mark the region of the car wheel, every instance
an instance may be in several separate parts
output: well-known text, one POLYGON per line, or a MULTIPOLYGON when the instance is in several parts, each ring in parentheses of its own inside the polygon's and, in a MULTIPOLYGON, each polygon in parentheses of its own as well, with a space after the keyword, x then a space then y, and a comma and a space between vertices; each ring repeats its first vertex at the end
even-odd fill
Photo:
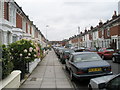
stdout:
POLYGON ((73 75, 73 73, 74 72, 70 71, 70 80, 72 81, 76 80, 75 79, 73 75))
POLYGON ((68 71, 68 69, 66 65, 65 66, 65 70, 68 71))
POLYGON ((115 57, 112 57, 113 64, 114 63, 116 62, 115 57))
POLYGON ((92 90, 92 88, 90 84, 88 86, 88 90, 92 90))
POLYGON ((104 61, 105 58, 103 54, 101 57, 104 61))

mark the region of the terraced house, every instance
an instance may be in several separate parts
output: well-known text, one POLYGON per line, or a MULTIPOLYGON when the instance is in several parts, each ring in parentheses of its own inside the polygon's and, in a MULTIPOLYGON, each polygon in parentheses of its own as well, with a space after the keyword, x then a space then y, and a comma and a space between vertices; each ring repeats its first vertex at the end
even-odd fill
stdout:
POLYGON ((69 43, 70 41, 72 45, 75 46, 91 47, 100 47, 98 48, 102 47, 102 48, 106 47, 106 48, 110 47, 116 49, 120 49, 120 14, 118 14, 117 16, 116 11, 114 11, 114 15, 113 15, 111 20, 108 20, 104 23, 100 20, 99 24, 95 27, 93 27, 91 26, 90 30, 85 30, 85 31, 83 34, 82 31, 79 35, 71 37, 70 39, 69 37, 69 43))
POLYGON ((38 28, 36 27, 37 26, 32 23, 34 22, 30 20, 28 15, 26 15, 22 9, 22 7, 21 7, 13 0, 0 0, 0 43, 2 44, 6 44, 6 45, 8 44, 24 38, 27 39, 28 39, 38 42, 44 47, 46 45, 45 40, 46 42, 45 38, 38 28))

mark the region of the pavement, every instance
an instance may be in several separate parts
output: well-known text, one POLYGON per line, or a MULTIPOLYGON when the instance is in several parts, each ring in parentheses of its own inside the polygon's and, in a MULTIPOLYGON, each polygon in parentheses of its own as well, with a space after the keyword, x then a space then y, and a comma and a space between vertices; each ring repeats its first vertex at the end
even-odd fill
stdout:
POLYGON ((59 61, 56 55, 52 49, 46 56, 38 65, 32 73, 28 78, 20 87, 21 88, 59 88, 57 89, 62 88, 67 88, 72 89, 73 87, 72 83, 71 82, 66 75, 63 69, 63 66, 59 61))

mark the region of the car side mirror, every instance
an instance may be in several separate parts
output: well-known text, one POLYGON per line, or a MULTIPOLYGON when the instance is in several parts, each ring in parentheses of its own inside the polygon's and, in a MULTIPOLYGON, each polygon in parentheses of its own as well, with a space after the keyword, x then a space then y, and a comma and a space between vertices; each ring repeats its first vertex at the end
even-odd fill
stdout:
POLYGON ((106 86, 106 84, 104 83, 100 83, 99 85, 99 89, 104 89, 106 86))

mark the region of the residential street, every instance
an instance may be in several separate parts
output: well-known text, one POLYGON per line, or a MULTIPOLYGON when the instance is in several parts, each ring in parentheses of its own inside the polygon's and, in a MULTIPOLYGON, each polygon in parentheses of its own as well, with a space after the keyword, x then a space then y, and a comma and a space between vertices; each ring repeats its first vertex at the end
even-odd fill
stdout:
POLYGON ((73 87, 67 76, 65 74, 62 68, 62 64, 58 61, 58 59, 53 50, 51 51, 49 51, 49 52, 46 56, 42 61, 43 62, 40 62, 36 68, 32 73, 28 79, 24 83, 20 88, 73 88, 73 87))

